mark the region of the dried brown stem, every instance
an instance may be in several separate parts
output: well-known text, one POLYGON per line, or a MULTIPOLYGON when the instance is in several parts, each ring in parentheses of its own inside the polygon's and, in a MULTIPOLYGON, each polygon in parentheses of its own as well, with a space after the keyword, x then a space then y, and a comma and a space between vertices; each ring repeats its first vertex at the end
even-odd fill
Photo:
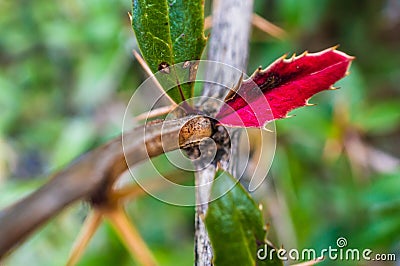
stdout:
POLYGON ((212 131, 209 119, 199 116, 173 120, 153 122, 147 125, 136 128, 123 135, 124 141, 124 151, 122 147, 122 136, 118 137, 90 152, 80 157, 74 162, 54 175, 44 186, 18 202, 8 207, 0 212, 0 259, 14 247, 45 222, 56 215, 68 205, 78 200, 87 199, 97 203, 105 198, 116 178, 128 168, 127 161, 130 166, 141 161, 184 146, 189 143, 199 141, 203 138, 211 136, 212 131), (204 130, 193 130, 193 125, 201 125, 204 130))
MULTIPOLYGON (((237 68, 242 71, 246 69, 253 3, 252 0, 218 0, 213 2, 212 22, 212 26, 207 59, 210 60, 224 63, 230 66, 237 68)), ((196 192, 196 200, 197 204, 195 222, 195 266, 208 266, 212 265, 213 256, 211 246, 203 219, 208 209, 208 200, 210 196, 210 186, 200 186, 196 192)), ((205 84, 203 95, 206 96, 200 104, 204 109, 211 113, 215 112, 220 108, 216 105, 216 101, 211 101, 208 99, 224 99, 227 92, 227 88, 213 84, 205 84)), ((213 68, 212 66, 206 70, 206 80, 210 80, 223 84, 232 84, 237 81, 240 75, 236 76, 226 72, 217 65, 213 68)), ((215 166, 211 165, 206 169, 196 172, 196 185, 206 184, 213 180, 215 173, 215 166)), ((236 169, 236 161, 239 137, 238 134, 233 133, 231 139, 232 149, 229 170, 234 173, 236 169)))

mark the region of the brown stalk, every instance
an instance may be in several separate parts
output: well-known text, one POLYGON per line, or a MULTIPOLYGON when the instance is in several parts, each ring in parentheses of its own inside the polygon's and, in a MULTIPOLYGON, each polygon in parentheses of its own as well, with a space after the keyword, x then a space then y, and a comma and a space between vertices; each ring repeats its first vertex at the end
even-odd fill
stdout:
POLYGON ((80 157, 64 169, 54 174, 50 180, 39 189, 16 203, 0 211, 0 259, 6 255, 13 248, 23 241, 27 236, 57 214, 67 206, 76 201, 85 199, 100 205, 102 201, 106 201, 115 179, 129 167, 141 161, 201 140, 205 137, 210 137, 212 133, 210 119, 200 116, 172 120, 151 122, 147 125, 135 128, 123 135, 125 146, 122 150, 122 135, 80 157), (193 125, 201 125, 203 130, 193 130, 193 125))
MULTIPOLYGON (((252 0, 219 0, 213 2, 212 19, 212 28, 209 42, 208 55, 206 59, 223 63, 236 68, 243 72, 246 70, 253 4, 252 0)), ((195 173, 196 177, 196 185, 200 186, 196 191, 196 201, 197 203, 195 221, 195 266, 208 266, 213 265, 213 253, 203 218, 207 212, 211 186, 203 186, 213 181, 216 170, 214 165, 210 165, 204 169, 195 173)), ((211 113, 215 112, 220 108, 216 105, 216 101, 210 101, 210 98, 219 99, 224 99, 228 89, 222 86, 206 83, 202 93, 206 100, 200 101, 200 106, 211 113)), ((240 77, 227 73, 217 65, 209 67, 206 71, 206 76, 205 80, 210 80, 223 84, 232 84, 240 77)), ((234 176, 236 172, 239 137, 236 131, 231 131, 231 154, 230 163, 226 170, 229 170, 234 176)), ((205 23, 209 25, 211 18, 205 23)))

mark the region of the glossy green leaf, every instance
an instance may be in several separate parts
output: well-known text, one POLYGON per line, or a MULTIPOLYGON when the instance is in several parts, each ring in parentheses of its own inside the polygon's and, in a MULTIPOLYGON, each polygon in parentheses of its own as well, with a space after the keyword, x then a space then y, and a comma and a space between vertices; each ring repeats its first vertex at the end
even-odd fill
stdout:
MULTIPOLYGON (((272 260, 265 259, 257 260, 257 253, 260 249, 264 249, 260 253, 262 257, 265 252, 265 245, 266 232, 262 214, 258 207, 251 197, 240 184, 236 179, 226 172, 219 170, 216 174, 216 180, 213 185, 212 190, 213 195, 225 194, 210 204, 205 219, 206 225, 214 252, 214 262, 216 266, 223 265, 283 265, 281 261, 276 258, 276 252, 270 252, 274 255, 272 260)), ((273 247, 269 246, 267 251, 273 247)))
MULTIPOLYGON (((203 0, 133 0, 132 26, 135 32, 139 47, 143 56, 153 73, 155 73, 167 66, 171 66, 178 63, 200 59, 206 40, 204 36, 204 17, 203 0)), ((194 84, 186 83, 188 84, 181 84, 182 94, 177 87, 167 92, 172 99, 178 103, 182 101, 182 96, 186 99, 193 97, 193 88, 194 84)), ((176 81, 173 69, 170 69, 167 74, 171 75, 171 80, 176 81)))

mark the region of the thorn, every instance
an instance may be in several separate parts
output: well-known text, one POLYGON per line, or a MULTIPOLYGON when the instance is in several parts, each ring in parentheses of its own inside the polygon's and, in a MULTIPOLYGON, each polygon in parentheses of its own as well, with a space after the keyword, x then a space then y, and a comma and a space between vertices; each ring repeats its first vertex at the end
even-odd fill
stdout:
POLYGON ((270 223, 266 223, 265 226, 268 230, 270 227, 270 223))
POLYGON ((335 49, 339 48, 340 44, 338 44, 336 45, 332 47, 331 46, 331 50, 337 50, 335 49))
POLYGON ((102 221, 103 217, 103 213, 97 209, 93 209, 86 218, 74 243, 67 262, 66 265, 68 266, 76 264, 83 254, 87 247, 90 241, 99 227, 102 221))
POLYGON ((296 56, 296 52, 295 54, 294 52, 291 58, 291 60, 294 60, 296 56))
POLYGON ((251 76, 252 79, 254 76, 259 74, 262 73, 263 70, 261 64, 254 72, 251 76))
POLYGON ((237 83, 234 87, 230 89, 224 100, 225 102, 231 99, 235 96, 237 92, 240 88, 242 84, 243 80, 244 73, 242 72, 237 83))
POLYGON ((122 207, 118 206, 118 207, 112 209, 105 214, 107 219, 111 224, 114 229, 125 246, 130 252, 132 256, 137 259, 140 265, 157 265, 157 264, 151 252, 134 225, 130 220, 126 212, 122 207))
POLYGON ((337 90, 341 88, 342 87, 336 87, 332 86, 328 89, 331 90, 337 90))
POLYGON ((260 203, 258 206, 259 210, 262 211, 263 209, 263 205, 260 203))
POLYGON ((348 71, 345 73, 345 77, 346 76, 350 75, 350 71, 348 71))
POLYGON ((128 16, 130 20, 130 21, 132 25, 132 20, 133 20, 132 16, 130 12, 128 12, 128 16))
POLYGON ((170 66, 167 62, 163 62, 159 64, 158 69, 161 72, 166 74, 170 74, 170 66))
POLYGON ((134 56, 144 70, 148 76, 152 78, 155 83, 156 87, 160 90, 161 93, 163 93, 163 97, 165 96, 170 101, 172 105, 177 106, 177 105, 174 100, 173 101, 167 93, 166 94, 163 88, 156 78, 154 76, 152 72, 147 64, 144 60, 140 55, 139 53, 134 50, 132 51, 134 56))
POLYGON ((189 67, 190 65, 190 61, 185 61, 182 66, 183 69, 185 69, 189 67))
POLYGON ((270 133, 274 133, 275 132, 271 129, 267 128, 268 123, 267 123, 263 126, 263 130, 265 130, 265 131, 270 133))
POLYGON ((135 117, 135 120, 138 121, 145 120, 157 117, 168 114, 174 110, 176 106, 177 105, 168 105, 170 106, 166 106, 151 110, 147 112, 142 113, 135 117))
POLYGON ((312 106, 316 106, 317 104, 306 102, 305 106, 309 107, 312 106))
POLYGON ((286 38, 287 38, 287 33, 281 28, 268 21, 262 17, 254 13, 253 12, 252 19, 252 25, 264 32, 274 37, 282 40, 286 38))
POLYGON ((211 28, 212 26, 212 16, 210 15, 211 16, 207 16, 204 21, 204 30, 207 30, 211 28))
POLYGON ((236 92, 237 92, 241 86, 242 85, 244 73, 242 72, 238 82, 237 85, 232 89, 236 92))
POLYGON ((301 56, 307 56, 309 52, 306 50, 306 52, 305 50, 301 56))
POLYGON ((287 116, 283 118, 292 118, 297 116, 294 114, 292 115, 285 115, 287 116))

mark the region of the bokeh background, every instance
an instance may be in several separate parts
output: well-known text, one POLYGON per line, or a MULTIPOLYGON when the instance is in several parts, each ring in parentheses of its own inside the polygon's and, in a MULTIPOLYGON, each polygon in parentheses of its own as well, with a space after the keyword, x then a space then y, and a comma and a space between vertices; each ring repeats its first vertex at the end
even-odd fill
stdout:
MULTIPOLYGON (((395 253, 400 261, 400 4, 399 0, 363 1, 325 0, 256 0, 255 12, 283 28, 289 36, 285 41, 275 39, 264 32, 254 29, 252 36, 248 73, 260 65, 264 67, 285 53, 300 53, 305 50, 318 51, 340 43, 340 50, 357 57, 351 68, 351 75, 339 82, 340 90, 320 93, 310 101, 319 105, 294 111, 295 117, 276 122, 278 139, 276 154, 266 185, 253 196, 264 205, 265 219, 269 226, 269 237, 271 241, 286 248, 317 248, 335 247, 337 237, 346 237, 350 248, 371 248, 374 252, 395 253)), ((4 207, 42 185, 51 173, 65 165, 78 155, 119 134, 125 107, 135 89, 147 77, 130 52, 137 47, 127 14, 131 7, 130 1, 85 0, 35 1, 0 1, 0 207, 4 207)), ((191 265, 193 261, 193 234, 194 208, 170 206, 146 195, 130 201, 127 208, 132 219, 161 265, 191 265)), ((89 207, 85 203, 72 206, 45 226, 2 263, 6 265, 63 265, 89 207)), ((79 265, 136 265, 109 225, 105 223, 96 234, 79 265)), ((358 265, 397 265, 395 262, 363 262, 358 265)), ((327 260, 324 265, 338 265, 327 260)), ((206 2, 208 14, 211 3, 206 2)), ((355 261, 347 265, 357 265, 355 261)))

